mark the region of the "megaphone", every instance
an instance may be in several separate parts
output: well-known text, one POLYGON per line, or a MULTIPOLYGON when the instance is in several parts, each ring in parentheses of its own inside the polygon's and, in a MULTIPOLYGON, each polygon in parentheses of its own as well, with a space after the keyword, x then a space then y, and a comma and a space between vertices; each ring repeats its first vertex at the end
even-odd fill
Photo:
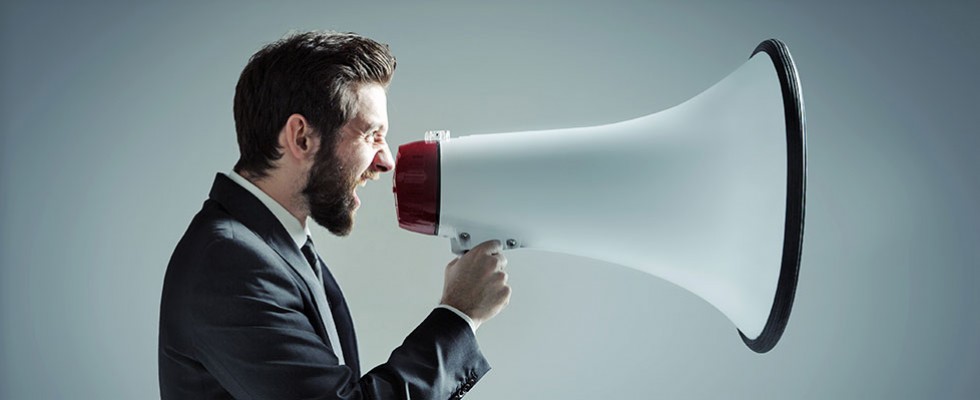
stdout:
POLYGON ((399 226, 410 231, 450 238, 452 250, 458 254, 486 240, 499 239, 507 249, 538 249, 587 257, 637 269, 673 283, 703 298, 731 320, 747 347, 762 354, 774 348, 786 327, 795 295, 802 248, 806 177, 805 114, 798 74, 786 45, 772 38, 759 44, 745 64, 703 93, 671 109, 623 122, 591 127, 449 137, 441 131, 398 148, 393 186, 399 226))

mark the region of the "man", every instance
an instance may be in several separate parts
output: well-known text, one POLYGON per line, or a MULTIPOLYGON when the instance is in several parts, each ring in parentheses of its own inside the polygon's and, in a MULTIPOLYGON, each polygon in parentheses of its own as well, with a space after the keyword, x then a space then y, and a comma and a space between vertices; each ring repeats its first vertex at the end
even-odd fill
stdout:
POLYGON ((159 344, 159 379, 163 399, 459 399, 491 368, 476 345, 475 328, 498 313, 509 302, 509 293, 500 242, 486 242, 447 264, 442 302, 392 353, 388 361, 361 376, 353 324, 341 291, 310 240, 308 217, 338 236, 346 235, 353 229, 355 212, 360 203, 355 189, 394 167, 387 141, 386 89, 396 64, 386 45, 353 34, 310 32, 289 36, 260 50, 249 60, 235 89, 234 112, 241 157, 231 173, 216 176, 209 197, 174 251, 167 270, 162 297, 159 344))

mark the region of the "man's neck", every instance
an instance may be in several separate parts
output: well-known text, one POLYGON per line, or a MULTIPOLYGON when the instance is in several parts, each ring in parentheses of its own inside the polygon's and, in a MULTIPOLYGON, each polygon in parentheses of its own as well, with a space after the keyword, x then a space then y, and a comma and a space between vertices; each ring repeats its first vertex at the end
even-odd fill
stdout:
POLYGON ((240 175, 260 189, 283 207, 294 217, 299 221, 302 227, 306 228, 306 221, 309 214, 307 207, 301 201, 302 197, 300 193, 301 189, 281 178, 277 176, 272 172, 264 177, 258 177, 245 171, 235 171, 240 175))

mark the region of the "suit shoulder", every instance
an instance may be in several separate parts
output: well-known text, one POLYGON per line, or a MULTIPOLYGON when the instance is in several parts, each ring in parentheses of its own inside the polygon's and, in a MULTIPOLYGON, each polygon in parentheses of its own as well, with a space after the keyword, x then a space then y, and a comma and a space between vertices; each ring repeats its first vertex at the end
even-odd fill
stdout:
POLYGON ((212 200, 207 200, 201 210, 195 215, 174 251, 175 256, 183 250, 187 249, 199 254, 214 242, 227 241, 239 241, 257 244, 262 242, 261 238, 240 221, 236 219, 212 200))
POLYGON ((240 221, 235 218, 214 201, 208 200, 194 218, 189 226, 185 237, 191 236, 194 237, 198 236, 214 240, 226 239, 231 240, 239 239, 244 240, 259 240, 259 237, 240 221))
POLYGON ((283 262, 271 246, 257 234, 240 221, 234 218, 215 202, 208 200, 193 219, 174 250, 167 268, 167 275, 197 276, 220 272, 222 268, 235 268, 243 271, 272 268, 277 269, 283 262))
POLYGON ((226 289, 232 286, 250 287, 274 286, 297 294, 298 280, 291 271, 291 267, 274 248, 259 235, 209 200, 195 217, 175 249, 169 262, 164 280, 164 300, 190 299, 214 290, 216 285, 226 289))

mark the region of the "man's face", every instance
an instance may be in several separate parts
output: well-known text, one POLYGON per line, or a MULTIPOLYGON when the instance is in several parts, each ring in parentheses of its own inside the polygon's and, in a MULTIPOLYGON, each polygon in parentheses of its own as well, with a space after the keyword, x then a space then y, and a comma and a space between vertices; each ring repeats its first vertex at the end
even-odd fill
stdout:
MULTIPOLYGON (((381 172, 387 172, 394 167, 389 147, 385 139, 388 125, 385 90, 378 84, 364 84, 356 92, 356 113, 337 133, 337 141, 333 152, 323 152, 318 155, 312 167, 303 193, 309 205, 310 215, 314 221, 336 235, 347 236, 353 228, 355 211, 361 204, 356 192, 357 187, 365 185, 368 180, 377 180, 381 172)), ((324 142, 321 146, 330 146, 324 142)))

